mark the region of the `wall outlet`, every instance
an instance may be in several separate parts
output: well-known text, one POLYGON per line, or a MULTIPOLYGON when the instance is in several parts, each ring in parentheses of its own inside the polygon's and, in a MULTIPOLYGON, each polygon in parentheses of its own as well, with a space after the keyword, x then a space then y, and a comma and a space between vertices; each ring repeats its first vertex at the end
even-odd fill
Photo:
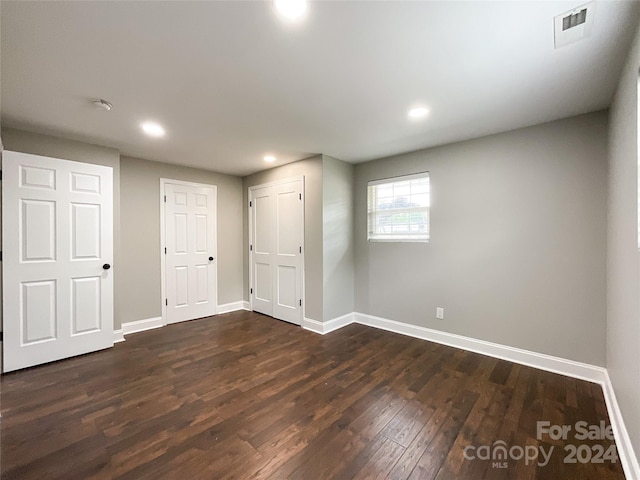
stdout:
POLYGON ((440 307, 437 307, 436 310, 436 319, 440 319, 440 320, 444 319, 444 308, 440 307))

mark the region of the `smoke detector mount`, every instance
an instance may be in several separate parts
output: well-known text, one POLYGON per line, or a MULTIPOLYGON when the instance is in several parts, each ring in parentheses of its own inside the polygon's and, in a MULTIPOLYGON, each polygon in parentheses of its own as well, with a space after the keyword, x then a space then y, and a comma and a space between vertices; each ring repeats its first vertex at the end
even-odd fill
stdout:
POLYGON ((104 111, 109 111, 112 109, 113 105, 109 102, 103 99, 95 99, 97 100, 92 100, 92 103, 96 109, 104 111))

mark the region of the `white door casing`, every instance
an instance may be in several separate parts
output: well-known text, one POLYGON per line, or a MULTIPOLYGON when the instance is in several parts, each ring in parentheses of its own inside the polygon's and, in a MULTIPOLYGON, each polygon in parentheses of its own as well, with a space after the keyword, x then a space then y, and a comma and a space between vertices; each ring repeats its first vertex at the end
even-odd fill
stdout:
POLYGON ((163 239, 163 257, 165 317, 167 323, 172 323, 210 316, 217 313, 217 265, 216 186, 196 184, 163 179, 161 184, 163 193, 163 239))
POLYGON ((276 183, 251 187, 249 192, 250 206, 250 290, 252 309, 270 316, 296 324, 301 325, 303 316, 304 212, 303 189, 303 178, 288 180, 276 183))
POLYGON ((113 346, 113 188, 113 172, 111 167, 76 162, 15 152, 3 151, 3 188, 2 197, 3 239, 4 371, 6 372, 107 348, 113 346))

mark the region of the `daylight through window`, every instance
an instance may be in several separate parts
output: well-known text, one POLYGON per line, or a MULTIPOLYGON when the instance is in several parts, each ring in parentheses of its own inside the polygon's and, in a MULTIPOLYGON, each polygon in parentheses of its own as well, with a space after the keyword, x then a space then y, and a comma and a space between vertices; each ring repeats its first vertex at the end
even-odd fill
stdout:
POLYGON ((368 183, 368 241, 411 241, 428 242, 429 236, 430 178, 429 180, 429 172, 381 180, 372 181, 368 183))

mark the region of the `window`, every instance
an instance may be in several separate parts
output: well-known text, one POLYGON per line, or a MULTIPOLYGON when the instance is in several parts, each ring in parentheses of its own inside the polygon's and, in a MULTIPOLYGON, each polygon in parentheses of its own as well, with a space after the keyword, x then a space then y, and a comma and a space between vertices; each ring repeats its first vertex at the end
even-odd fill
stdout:
POLYGON ((430 187, 429 172, 368 182, 368 241, 408 241, 427 242, 429 238, 429 223, 430 187))

